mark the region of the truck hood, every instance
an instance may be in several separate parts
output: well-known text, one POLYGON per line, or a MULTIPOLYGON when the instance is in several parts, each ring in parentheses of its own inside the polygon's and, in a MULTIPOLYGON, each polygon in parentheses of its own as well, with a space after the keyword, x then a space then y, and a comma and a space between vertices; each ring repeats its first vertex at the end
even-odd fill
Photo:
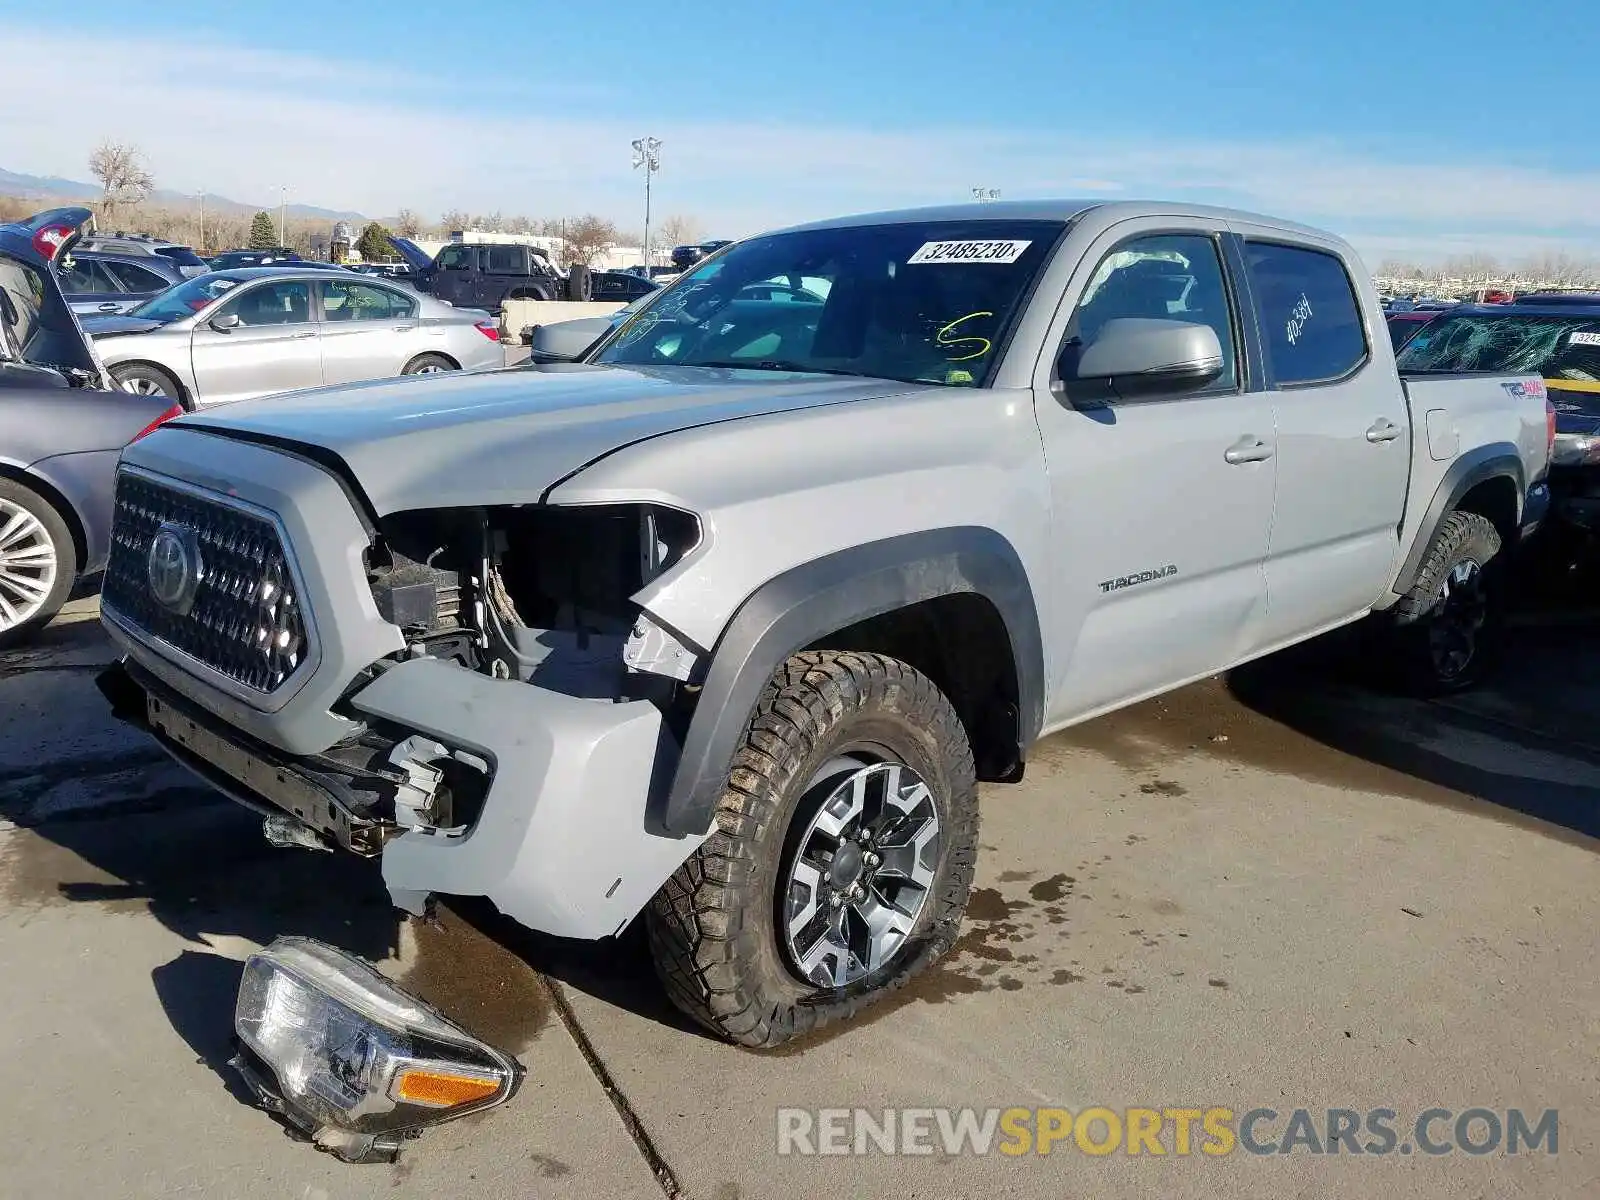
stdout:
POLYGON ((562 364, 481 372, 426 375, 285 394, 221 406, 168 423, 174 431, 186 429, 329 452, 344 462, 378 515, 409 509, 538 502, 551 488, 600 457, 642 440, 724 421, 858 401, 922 388, 893 380, 687 367, 602 367, 562 364))

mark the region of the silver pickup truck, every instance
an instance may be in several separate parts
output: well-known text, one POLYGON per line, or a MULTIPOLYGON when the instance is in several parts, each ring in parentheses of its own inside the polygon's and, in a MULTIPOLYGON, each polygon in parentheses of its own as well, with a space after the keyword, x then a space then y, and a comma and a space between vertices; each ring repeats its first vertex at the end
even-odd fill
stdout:
POLYGON ((271 839, 377 856, 396 904, 419 913, 433 894, 479 895, 528 927, 576 939, 612 936, 642 914, 662 978, 675 1003, 729 1040, 769 1047, 859 1010, 945 952, 958 932, 978 850, 978 781, 1017 781, 1032 744, 1048 733, 1372 615, 1395 677, 1430 692, 1467 685, 1487 662, 1508 553, 1542 515, 1551 424, 1537 377, 1399 378, 1375 290, 1349 245, 1327 233, 1243 213, 1167 204, 1030 202, 916 210, 833 220, 747 239, 685 274, 572 363, 322 389, 185 416, 129 448, 122 463, 102 619, 126 656, 101 681, 115 708, 215 786, 262 813, 271 839))

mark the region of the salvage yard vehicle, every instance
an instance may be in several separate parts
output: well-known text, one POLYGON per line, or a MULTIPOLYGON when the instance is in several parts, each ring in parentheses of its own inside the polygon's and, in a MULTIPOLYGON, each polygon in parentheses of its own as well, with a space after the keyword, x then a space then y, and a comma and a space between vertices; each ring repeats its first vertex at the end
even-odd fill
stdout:
POLYGON ((285 270, 281 265, 210 272, 160 294, 124 316, 92 317, 83 321, 115 381, 130 392, 167 397, 189 409, 304 388, 397 376, 504 366, 498 326, 485 312, 446 305, 408 289, 335 268, 285 270))
POLYGON ((1564 552, 1574 558, 1586 558, 1600 532, 1600 305, 1593 296, 1550 294, 1526 297, 1513 303, 1458 308, 1433 320, 1405 345, 1399 359, 1402 370, 1411 375, 1475 372, 1526 372, 1541 376, 1552 406, 1554 426, 1550 474, 1552 523, 1570 537, 1564 552))
POLYGON ((121 447, 180 412, 174 406, 113 391, 50 266, 53 253, 70 254, 79 227, 91 217, 88 209, 53 210, 53 231, 66 231, 61 242, 36 242, 40 228, 0 224, 0 649, 20 643, 53 619, 79 580, 102 569, 109 549, 113 486, 121 447))
POLYGON ((1507 553, 1542 516, 1549 440, 1548 408, 1538 377, 1400 378, 1373 286, 1344 240, 1265 217, 1181 204, 996 202, 837 219, 746 239, 693 268, 571 363, 323 391, 185 416, 129 449, 122 464, 102 619, 124 658, 100 679, 113 708, 220 790, 260 812, 270 839, 376 856, 395 904, 424 913, 432 894, 484 896, 521 924, 565 938, 604 939, 642 916, 666 992, 691 1017, 739 1045, 769 1048, 855 1013, 928 966, 957 936, 978 854, 978 781, 1016 781, 1040 736, 1376 614, 1396 677, 1426 693, 1465 687, 1487 664, 1507 553), (827 284, 821 304, 746 295, 751 284, 791 276, 827 284))

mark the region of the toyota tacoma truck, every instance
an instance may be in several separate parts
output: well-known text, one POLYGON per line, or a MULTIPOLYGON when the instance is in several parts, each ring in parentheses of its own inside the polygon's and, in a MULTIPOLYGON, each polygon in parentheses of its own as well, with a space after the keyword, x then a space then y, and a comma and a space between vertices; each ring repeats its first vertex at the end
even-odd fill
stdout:
POLYGON ((1029 202, 915 210, 826 221, 751 238, 696 266, 572 362, 326 388, 184 416, 128 448, 121 463, 102 617, 123 656, 101 682, 115 709, 220 790, 260 812, 271 840, 375 856, 396 905, 419 914, 434 894, 483 896, 516 921, 556 936, 599 940, 642 918, 665 988, 682 1009, 731 1042, 767 1048, 854 1013, 928 966, 957 936, 978 852, 978 782, 1015 782, 1041 736, 1364 618, 1381 623, 1398 677, 1426 692, 1466 686, 1487 663, 1508 554, 1545 508, 1550 412, 1538 377, 1400 377, 1375 289, 1346 242, 1306 227, 1236 212, 1169 204, 1029 202), (807 299, 771 284, 806 279, 807 299))

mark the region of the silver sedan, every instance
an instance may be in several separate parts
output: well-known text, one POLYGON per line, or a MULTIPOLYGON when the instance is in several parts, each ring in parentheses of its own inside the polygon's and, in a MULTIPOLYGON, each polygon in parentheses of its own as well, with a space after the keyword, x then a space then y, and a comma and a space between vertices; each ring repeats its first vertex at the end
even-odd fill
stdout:
POLYGON ((458 308, 412 291, 340 269, 315 270, 262 267, 208 273, 167 290, 125 315, 82 320, 113 379, 128 392, 167 396, 190 409, 286 391, 403 375, 504 366, 498 326, 481 310, 458 308))

